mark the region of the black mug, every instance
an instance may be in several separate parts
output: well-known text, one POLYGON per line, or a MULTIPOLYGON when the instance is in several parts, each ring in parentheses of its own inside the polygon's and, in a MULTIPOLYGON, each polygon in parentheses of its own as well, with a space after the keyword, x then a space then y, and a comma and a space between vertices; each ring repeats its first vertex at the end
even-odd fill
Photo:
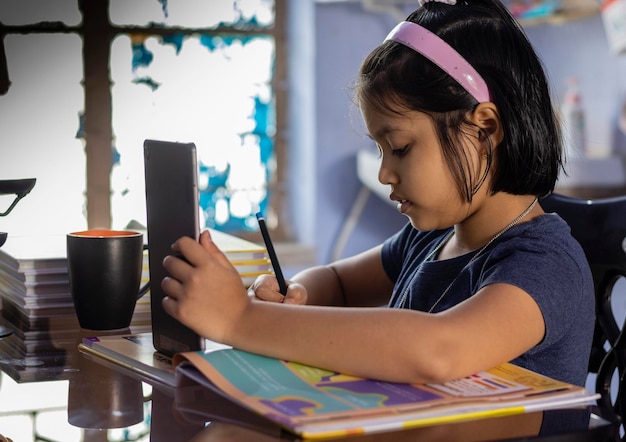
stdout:
POLYGON ((149 290, 148 282, 140 288, 142 275, 144 246, 142 233, 126 230, 93 229, 67 234, 67 262, 71 293, 77 316, 81 328, 95 330, 110 330, 126 328, 130 325, 137 300, 149 290))

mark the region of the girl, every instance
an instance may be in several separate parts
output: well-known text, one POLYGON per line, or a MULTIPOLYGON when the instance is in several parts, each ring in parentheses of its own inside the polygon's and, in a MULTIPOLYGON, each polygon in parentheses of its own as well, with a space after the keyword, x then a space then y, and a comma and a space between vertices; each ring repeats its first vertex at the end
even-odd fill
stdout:
POLYGON ((163 263, 170 276, 161 282, 168 296, 162 301, 167 312, 205 337, 252 352, 360 376, 398 382, 441 382, 465 376, 507 361, 573 384, 584 385, 594 323, 593 284, 586 258, 562 218, 542 211, 537 198, 552 192, 562 164, 558 130, 542 66, 520 27, 498 0, 428 1, 390 32, 384 42, 363 61, 355 96, 370 137, 376 142, 381 156, 378 179, 390 187, 390 197, 410 222, 402 230, 377 247, 353 257, 303 271, 291 279, 284 299, 274 277, 260 277, 250 289, 249 297, 236 270, 212 242, 208 232, 202 233, 199 243, 183 237, 173 245, 173 251, 182 253, 188 262, 169 255, 163 263))

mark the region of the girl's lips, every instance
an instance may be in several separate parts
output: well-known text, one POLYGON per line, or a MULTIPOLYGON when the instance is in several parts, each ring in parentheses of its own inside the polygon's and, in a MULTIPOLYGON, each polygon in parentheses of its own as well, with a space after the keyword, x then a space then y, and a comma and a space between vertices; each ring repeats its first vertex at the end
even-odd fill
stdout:
POLYGON ((391 200, 396 202, 397 204, 397 208, 399 212, 404 214, 408 210, 412 203, 408 200, 403 199, 399 198, 396 194, 392 193, 390 196, 391 200))
POLYGON ((397 203, 397 208, 399 212, 403 214, 406 213, 411 205, 410 201, 406 200, 398 200, 397 203))

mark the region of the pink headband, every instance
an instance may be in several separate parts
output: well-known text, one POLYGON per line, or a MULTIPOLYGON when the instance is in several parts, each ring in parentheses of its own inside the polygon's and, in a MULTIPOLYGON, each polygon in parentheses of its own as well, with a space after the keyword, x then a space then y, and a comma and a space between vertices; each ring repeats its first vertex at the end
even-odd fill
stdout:
POLYGON ((442 39, 422 26, 412 22, 402 21, 386 37, 385 41, 390 40, 401 43, 426 57, 447 73, 480 103, 490 101, 490 93, 486 83, 478 73, 464 58, 442 39))

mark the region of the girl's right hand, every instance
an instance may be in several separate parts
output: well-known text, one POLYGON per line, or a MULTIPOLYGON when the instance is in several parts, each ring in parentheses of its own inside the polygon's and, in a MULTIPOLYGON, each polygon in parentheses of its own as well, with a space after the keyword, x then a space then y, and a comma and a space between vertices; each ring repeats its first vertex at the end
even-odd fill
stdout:
POLYGON ((248 289, 248 294, 252 299, 270 302, 276 302, 288 304, 297 304, 302 305, 306 304, 307 296, 306 288, 300 283, 287 281, 287 292, 285 296, 280 293, 277 278, 273 275, 265 274, 259 276, 248 289))

